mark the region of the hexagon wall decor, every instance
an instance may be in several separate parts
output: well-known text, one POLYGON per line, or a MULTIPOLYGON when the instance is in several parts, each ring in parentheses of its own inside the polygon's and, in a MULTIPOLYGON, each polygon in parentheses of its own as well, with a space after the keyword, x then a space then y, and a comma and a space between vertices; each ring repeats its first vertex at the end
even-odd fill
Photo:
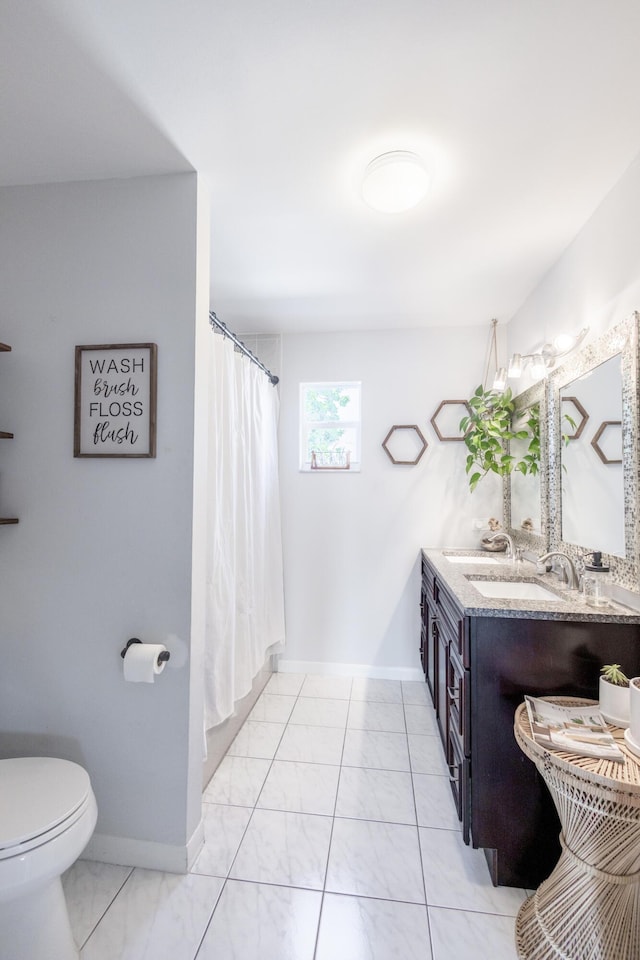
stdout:
POLYGON ((605 464, 618 464, 622 463, 622 438, 620 435, 620 459, 609 458, 606 453, 601 447, 599 442, 607 430, 612 427, 621 427, 621 420, 615 421, 605 421, 601 423, 592 440, 591 444, 601 460, 605 464))
POLYGON ((577 425, 575 431, 571 433, 564 429, 565 425, 564 420, 564 411, 563 414, 563 422, 561 426, 561 433, 567 439, 574 440, 580 437, 589 418, 589 414, 580 402, 575 396, 562 396, 562 404, 569 403, 573 405, 578 416, 574 417, 570 412, 569 415, 575 420, 577 425))
MULTIPOLYGON (((471 416, 472 411, 466 400, 444 400, 439 405, 432 417, 430 421, 435 433, 440 441, 464 441, 464 435, 460 433, 458 425, 465 415, 471 416), (462 408, 459 414, 455 419, 455 427, 458 431, 458 435, 445 435, 440 428, 437 421, 438 417, 447 406, 458 406, 462 408)), ((451 429, 449 424, 446 429, 451 429)))
POLYGON ((393 425, 384 440, 382 446, 394 465, 416 465, 426 451, 428 444, 424 436, 417 425, 393 425), (412 452, 416 453, 414 459, 401 459, 402 456, 408 456, 412 452), (410 433, 400 434, 399 431, 413 432, 413 437, 410 433))

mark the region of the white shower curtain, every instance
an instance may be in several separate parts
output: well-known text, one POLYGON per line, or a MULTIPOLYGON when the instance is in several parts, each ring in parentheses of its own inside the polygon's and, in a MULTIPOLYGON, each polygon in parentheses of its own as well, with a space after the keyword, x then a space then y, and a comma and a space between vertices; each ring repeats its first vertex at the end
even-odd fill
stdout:
POLYGON ((219 724, 233 713, 235 703, 250 691, 253 679, 265 662, 267 651, 277 652, 284 642, 284 609, 277 442, 278 392, 260 368, 235 350, 232 341, 212 332, 209 377, 209 506, 207 520, 208 559, 205 658, 205 729, 219 724))

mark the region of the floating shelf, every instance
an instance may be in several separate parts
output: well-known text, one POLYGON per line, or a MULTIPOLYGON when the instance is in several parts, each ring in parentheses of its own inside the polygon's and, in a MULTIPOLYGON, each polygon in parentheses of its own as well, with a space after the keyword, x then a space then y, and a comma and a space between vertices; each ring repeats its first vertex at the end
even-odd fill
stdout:
POLYGON ((0 439, 12 439, 14 438, 14 434, 10 432, 0 431, 0 439))
POLYGON ((11 346, 3 343, 0 343, 0 352, 9 352, 12 350, 11 346))
POLYGON ((0 518, 0 525, 16 524, 20 521, 16 518, 0 518))

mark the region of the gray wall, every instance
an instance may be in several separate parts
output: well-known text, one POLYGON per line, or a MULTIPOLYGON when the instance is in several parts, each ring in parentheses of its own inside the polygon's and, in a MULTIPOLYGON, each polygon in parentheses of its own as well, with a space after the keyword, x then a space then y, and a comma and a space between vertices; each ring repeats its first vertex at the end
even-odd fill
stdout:
POLYGON ((0 527, 0 609, 0 756, 44 753, 79 761, 89 771, 100 808, 93 850, 101 858, 183 869, 188 842, 197 842, 200 813, 202 724, 199 685, 201 543, 195 571, 192 565, 192 518, 194 502, 194 418, 196 313, 206 325, 206 253, 197 261, 198 193, 195 174, 125 180, 10 188, 0 190, 1 340, 11 344, 14 352, 0 356, 0 428, 16 433, 0 447, 0 515, 19 516, 20 525, 0 527), (155 341, 158 345, 157 459, 144 460, 85 460, 73 458, 74 344, 155 341), (166 642, 175 656, 154 685, 123 683, 120 649, 134 635, 148 641, 166 642))

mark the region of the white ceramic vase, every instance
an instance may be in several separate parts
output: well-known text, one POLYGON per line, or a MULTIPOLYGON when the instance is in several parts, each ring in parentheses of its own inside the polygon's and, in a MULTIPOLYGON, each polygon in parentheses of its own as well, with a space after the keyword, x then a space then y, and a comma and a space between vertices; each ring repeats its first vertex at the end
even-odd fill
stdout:
POLYGON ((633 741, 640 746, 640 677, 631 678, 629 687, 630 695, 630 729, 629 731, 633 741))
MULTIPOLYGON (((621 727, 628 727, 630 720, 630 687, 612 684, 603 677, 599 677, 599 700, 600 712, 607 721, 621 727)), ((637 691, 640 699, 640 687, 637 691)), ((639 724, 640 722, 640 711, 639 713, 639 724)))

